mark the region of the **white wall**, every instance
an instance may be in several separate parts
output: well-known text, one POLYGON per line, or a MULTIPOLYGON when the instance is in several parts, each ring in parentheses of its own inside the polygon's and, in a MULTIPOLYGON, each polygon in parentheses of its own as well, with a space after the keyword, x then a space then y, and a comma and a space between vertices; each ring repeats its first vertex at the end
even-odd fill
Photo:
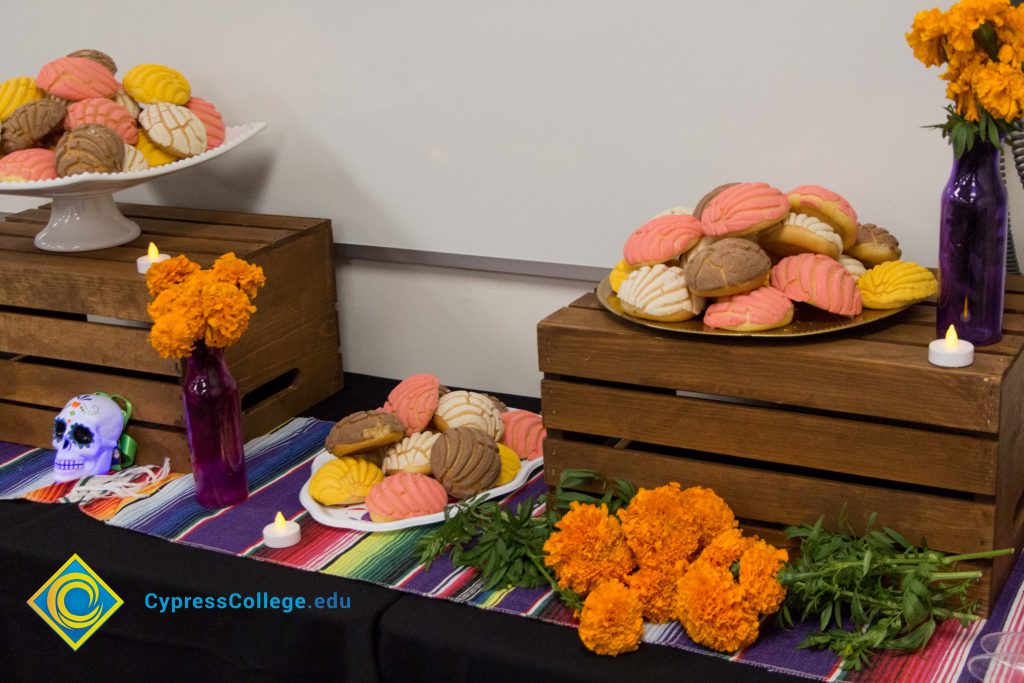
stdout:
POLYGON ((338 269, 338 287, 341 315, 343 363, 347 370, 398 379, 418 372, 434 372, 447 384, 539 397, 539 379, 536 334, 536 325, 541 319, 588 291, 588 284, 580 282, 345 259, 338 269))

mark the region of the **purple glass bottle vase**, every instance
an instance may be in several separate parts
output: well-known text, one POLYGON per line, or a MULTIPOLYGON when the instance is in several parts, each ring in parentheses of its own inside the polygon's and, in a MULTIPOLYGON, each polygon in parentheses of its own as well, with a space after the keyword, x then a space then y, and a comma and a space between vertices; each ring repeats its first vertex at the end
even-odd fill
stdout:
POLYGON ((1008 195, 999 170, 999 148, 980 140, 958 160, 954 159, 951 175, 942 195, 939 253, 939 277, 940 287, 936 321, 937 337, 945 337, 950 324, 954 325, 958 336, 977 345, 993 344, 1001 339, 1006 269, 1008 195))
POLYGON ((198 342, 192 355, 186 358, 183 385, 184 408, 191 461, 195 480, 197 502, 208 507, 222 507, 242 502, 248 496, 241 426, 240 407, 236 383, 225 362, 223 349, 207 347, 203 342, 198 342))

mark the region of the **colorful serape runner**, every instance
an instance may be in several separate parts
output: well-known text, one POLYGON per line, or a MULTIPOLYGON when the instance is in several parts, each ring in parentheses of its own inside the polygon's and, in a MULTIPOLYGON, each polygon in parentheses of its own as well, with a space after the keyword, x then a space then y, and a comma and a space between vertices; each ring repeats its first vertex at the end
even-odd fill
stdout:
MULTIPOLYGON (((182 476, 161 482, 149 497, 94 502, 81 506, 84 512, 114 526, 130 529, 180 543, 373 583, 396 589, 574 627, 576 621, 549 589, 508 589, 485 591, 471 569, 455 568, 443 557, 426 570, 416 560, 415 543, 431 526, 384 533, 370 533, 325 527, 311 519, 299 502, 298 492, 310 474, 310 462, 320 451, 331 423, 301 417, 246 445, 250 497, 240 505, 214 511, 196 504, 192 477, 182 476), (272 549, 262 546, 262 528, 279 511, 302 526, 302 541, 292 548, 272 549)), ((964 666, 969 657, 981 653, 979 638, 990 632, 1024 629, 1024 564, 1019 562, 990 618, 965 629, 952 619, 939 626, 926 651, 911 656, 881 655, 871 669, 862 673, 844 672, 832 653, 795 649, 812 626, 799 624, 792 632, 778 628, 770 618, 763 624, 761 636, 754 645, 728 657, 732 660, 819 680, 876 681, 972 681, 964 666)), ((51 484, 52 451, 0 443, 0 499, 27 498, 43 502, 55 502, 67 491, 51 484)), ((692 643, 677 622, 646 626, 644 641, 716 656, 722 656, 692 643)), ((520 501, 532 497, 539 501, 547 488, 540 473, 521 490, 507 497, 503 504, 517 507, 520 501)))

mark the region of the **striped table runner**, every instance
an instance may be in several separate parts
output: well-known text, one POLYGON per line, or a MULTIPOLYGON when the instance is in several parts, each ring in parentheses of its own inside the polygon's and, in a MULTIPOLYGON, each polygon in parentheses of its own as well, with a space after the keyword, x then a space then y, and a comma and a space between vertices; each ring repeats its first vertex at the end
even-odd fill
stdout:
MULTIPOLYGON (((369 533, 325 527, 311 519, 299 503, 298 491, 310 475, 310 462, 320 451, 331 423, 298 417, 275 431, 245 445, 250 496, 243 504, 214 511, 196 504, 192 477, 180 476, 164 482, 147 498, 103 501, 82 506, 84 512, 111 525, 153 535, 175 542, 368 582, 408 592, 571 626, 576 623, 569 611, 546 589, 508 589, 484 591, 473 570, 454 568, 446 557, 436 561, 428 571, 415 559, 415 543, 431 526, 384 533, 369 533), (288 549, 271 549, 261 543, 262 529, 279 510, 302 527, 302 542, 288 549)), ((927 650, 911 656, 881 655, 871 670, 861 673, 843 672, 836 657, 827 652, 795 649, 811 627, 806 625, 787 632, 768 620, 762 625, 762 635, 754 645, 727 657, 731 660, 819 680, 876 681, 971 681, 965 667, 968 657, 981 653, 979 638, 986 633, 1007 630, 1024 630, 1024 600, 1021 588, 1024 565, 1019 563, 990 618, 963 629, 955 621, 947 621, 938 628, 927 650)), ((69 487, 51 484, 52 451, 0 443, 0 499, 28 498, 42 502, 56 502, 69 487)), ((720 657, 690 641, 676 621, 665 625, 646 625, 644 641, 720 657)), ((502 503, 514 507, 527 498, 539 500, 547 488, 540 473, 518 492, 510 495, 502 503)))

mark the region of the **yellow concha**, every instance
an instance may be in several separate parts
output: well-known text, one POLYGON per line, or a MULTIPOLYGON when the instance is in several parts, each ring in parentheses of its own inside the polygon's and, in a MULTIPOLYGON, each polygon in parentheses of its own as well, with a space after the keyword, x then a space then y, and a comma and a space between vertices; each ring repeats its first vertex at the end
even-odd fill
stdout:
POLYGON ((31 77, 15 77, 0 83, 0 120, 6 119, 19 107, 30 102, 43 99, 47 93, 36 86, 35 79, 31 77))
POLYGON ((159 102, 166 102, 179 105, 185 105, 191 97, 191 90, 189 82, 181 73, 174 69, 166 66, 154 64, 143 64, 135 67, 125 74, 123 80, 123 88, 132 98, 141 103, 148 104, 159 102))
POLYGON ((620 260, 612 270, 609 275, 609 282, 613 291, 617 293, 622 283, 635 268, 631 266, 624 260, 620 260))
POLYGON ((521 461, 519 457, 512 449, 505 445, 499 443, 498 445, 501 467, 497 478, 491 487, 500 486, 511 482, 519 471, 521 467, 521 461))
POLYGON ((142 155, 149 166, 153 167, 177 161, 179 158, 167 152, 155 144, 148 134, 143 130, 138 130, 138 141, 135 147, 142 155))
POLYGON ((929 270, 913 262, 897 260, 885 262, 870 269, 857 281, 862 297, 864 307, 874 309, 885 309, 896 308, 912 304, 938 294, 938 282, 929 270))
POLYGON ((372 487, 381 482, 385 478, 382 470, 374 464, 361 458, 351 457, 342 457, 325 464, 315 472, 310 482, 310 495, 317 501, 325 505, 345 505, 363 502, 372 487))

